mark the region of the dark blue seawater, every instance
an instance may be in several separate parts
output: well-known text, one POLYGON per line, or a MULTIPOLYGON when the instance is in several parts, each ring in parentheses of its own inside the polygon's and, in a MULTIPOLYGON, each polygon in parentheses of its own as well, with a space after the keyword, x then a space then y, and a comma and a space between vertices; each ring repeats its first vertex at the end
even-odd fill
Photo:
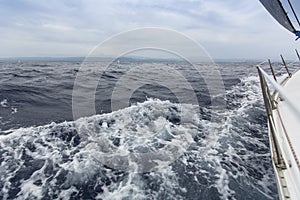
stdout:
MULTIPOLYGON (((244 199, 277 199, 277 189, 270 156, 267 128, 267 121, 255 66, 257 63, 244 62, 238 63, 218 63, 226 91, 225 96, 211 97, 204 79, 186 64, 179 62, 125 62, 113 63, 102 76, 97 88, 95 100, 97 115, 90 116, 73 120, 72 109, 72 93, 74 81, 81 63, 73 62, 0 62, 0 199, 244 199), (113 90, 120 78, 131 68, 137 66, 148 68, 154 66, 173 68, 183 74, 196 92, 199 105, 185 104, 181 105, 172 91, 158 84, 147 84, 137 89, 132 95, 130 101, 131 106, 112 112, 110 107, 113 90), (154 153, 161 150, 167 151, 170 144, 174 145, 178 153, 170 163, 161 158, 145 166, 148 170, 140 170, 136 163, 140 160, 131 158, 132 153, 154 153), (225 98, 225 109, 217 112, 211 108, 212 98, 225 98), (107 156, 121 158, 117 167, 113 165, 107 156), (184 121, 180 118, 182 113, 192 116, 184 121), (212 114, 219 116, 219 120, 212 121, 212 114), (187 136, 188 146, 182 139, 182 135, 187 136)), ((94 68, 108 63, 90 63, 90 67, 85 72, 87 80, 100 76, 94 68)), ((130 77, 135 81, 141 81, 147 74, 140 73, 130 77)), ((197 63, 205 68, 209 68, 211 64, 197 63)), ((122 85, 122 90, 126 91, 128 85, 122 85)))

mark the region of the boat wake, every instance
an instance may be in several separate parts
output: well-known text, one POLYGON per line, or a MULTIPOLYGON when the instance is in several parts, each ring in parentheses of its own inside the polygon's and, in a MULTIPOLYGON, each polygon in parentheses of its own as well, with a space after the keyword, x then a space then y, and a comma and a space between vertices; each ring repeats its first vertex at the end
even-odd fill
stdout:
POLYGON ((209 109, 186 104, 181 105, 167 101, 152 99, 115 112, 82 118, 75 121, 48 124, 48 125, 10 130, 0 137, 0 199, 69 199, 73 198, 92 199, 271 199, 276 197, 276 193, 266 131, 266 122, 262 102, 260 98, 258 77, 247 77, 227 91, 227 108, 224 112, 214 113, 219 116, 221 120, 217 122, 210 121, 209 109), (252 192, 246 194, 247 189, 252 192))

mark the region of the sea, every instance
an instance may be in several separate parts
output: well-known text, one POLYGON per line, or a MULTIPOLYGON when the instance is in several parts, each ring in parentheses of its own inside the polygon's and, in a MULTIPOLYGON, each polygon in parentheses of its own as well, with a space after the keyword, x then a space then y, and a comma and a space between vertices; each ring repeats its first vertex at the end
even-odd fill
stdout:
MULTIPOLYGON (((207 77, 213 80, 217 77, 206 76, 206 80, 187 63, 172 61, 137 61, 119 60, 113 63, 97 62, 84 63, 88 66, 83 73, 87 82, 94 77, 99 81, 95 93, 95 114, 74 118, 72 103, 73 87, 82 63, 75 61, 6 61, 0 63, 0 199, 152 199, 202 199, 206 200, 229 199, 257 200, 278 199, 275 177, 271 159, 267 129, 267 119, 263 102, 256 66, 259 62, 237 62, 193 63, 203 68, 203 73, 213 65, 217 66, 224 89, 224 94, 213 96, 207 84, 207 77), (140 85, 131 95, 127 106, 112 110, 111 98, 116 86, 123 92, 130 91, 129 84, 118 85, 118 80, 125 76, 127 81, 141 83, 148 74, 147 69, 153 67, 162 69, 167 67, 169 71, 164 78, 167 82, 172 81, 180 85, 180 81, 173 80, 172 74, 179 72, 192 87, 198 101, 197 105, 180 101, 180 91, 189 90, 184 87, 175 91, 157 83, 140 85), (211 103, 218 97, 224 104, 223 109, 217 109, 211 103), (105 72, 100 75, 95 68, 108 64, 105 72), (126 76, 129 69, 139 67, 140 72, 126 76)), ((285 72, 278 72, 281 76, 285 72)))

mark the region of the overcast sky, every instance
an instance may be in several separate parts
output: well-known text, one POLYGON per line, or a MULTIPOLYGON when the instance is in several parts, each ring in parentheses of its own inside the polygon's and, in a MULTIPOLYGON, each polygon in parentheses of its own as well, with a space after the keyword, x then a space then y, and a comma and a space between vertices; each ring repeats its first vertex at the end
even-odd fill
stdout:
POLYGON ((0 0, 0 57, 41 56, 85 56, 98 44, 108 38, 121 32, 144 27, 158 27, 172 29, 182 33, 192 38, 204 47, 214 59, 229 59, 233 58, 246 59, 258 59, 277 58, 281 53, 289 59, 296 59, 294 49, 299 47, 300 41, 296 42, 294 35, 285 30, 271 17, 257 0, 159 0, 114 0, 110 1, 92 0, 0 0))

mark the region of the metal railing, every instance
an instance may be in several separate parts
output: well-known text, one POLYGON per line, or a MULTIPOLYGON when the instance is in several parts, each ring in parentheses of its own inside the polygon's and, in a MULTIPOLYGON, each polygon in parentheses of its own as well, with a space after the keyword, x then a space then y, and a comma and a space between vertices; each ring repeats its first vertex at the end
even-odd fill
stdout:
MULTIPOLYGON (((289 75, 285 78, 287 78, 292 76, 292 72, 291 74, 289 67, 294 64, 297 63, 299 63, 300 59, 300 56, 296 48, 295 50, 298 60, 297 60, 293 62, 287 63, 283 56, 284 55, 280 55, 282 64, 281 66, 282 66, 281 68, 277 69, 277 76, 278 74, 278 73, 282 73, 284 71, 289 75)), ((256 66, 258 66, 262 68, 262 65, 266 63, 268 63, 269 67, 269 70, 270 68, 272 74, 275 81, 278 82, 278 79, 277 79, 275 70, 272 63, 270 59, 268 59, 268 60, 261 63, 256 66)))
POLYGON ((267 118, 268 120, 271 137, 272 146, 274 147, 274 151, 273 155, 276 166, 283 168, 286 168, 286 166, 282 157, 282 154, 278 142, 275 130, 275 126, 273 112, 272 112, 275 108, 276 110, 276 102, 273 95, 271 95, 270 90, 268 86, 267 82, 263 73, 263 70, 259 67, 261 66, 257 66, 259 76, 260 80, 263 97, 267 114, 267 118))
MULTIPOLYGON (((282 63, 288 75, 279 85, 274 69, 270 60, 268 60, 269 65, 273 78, 270 77, 261 67, 264 62, 258 65, 257 67, 260 80, 263 97, 264 102, 267 114, 268 121, 269 125, 269 128, 273 150, 273 158, 276 166, 282 169, 286 169, 287 166, 283 158, 282 153, 281 147, 278 142, 278 133, 276 133, 276 128, 274 116, 274 112, 277 108, 278 101, 284 100, 287 106, 291 108, 291 110, 300 121, 300 109, 298 105, 293 101, 293 96, 285 91, 283 87, 287 80, 291 78, 293 75, 289 70, 287 65, 282 55, 281 54, 282 63), (267 82, 274 88, 274 92, 272 94, 267 82)), ((293 149, 289 140, 287 132, 284 137, 289 143, 289 145, 292 150, 295 159, 299 168, 299 162, 293 151, 293 149)), ((282 120, 280 125, 285 129, 282 120)), ((300 61, 300 57, 297 50, 296 51, 297 55, 300 61)), ((278 113, 278 114, 280 118, 280 114, 278 113)), ((286 130, 283 131, 286 132, 286 130)))

